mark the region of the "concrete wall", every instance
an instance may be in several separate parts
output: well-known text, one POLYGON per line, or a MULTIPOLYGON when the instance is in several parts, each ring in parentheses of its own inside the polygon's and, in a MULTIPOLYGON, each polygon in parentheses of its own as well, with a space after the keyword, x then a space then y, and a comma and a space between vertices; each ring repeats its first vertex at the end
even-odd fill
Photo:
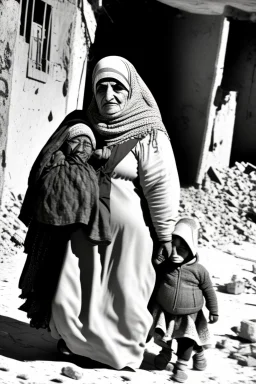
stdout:
POLYGON ((77 108, 81 110, 83 103, 84 85, 88 51, 85 24, 85 19, 81 14, 83 7, 77 7, 74 1, 66 0, 62 2, 55 0, 46 0, 52 7, 53 17, 52 22, 51 56, 52 68, 45 84, 27 77, 27 63, 29 44, 25 42, 24 38, 18 34, 15 50, 15 56, 13 76, 13 89, 11 101, 8 134, 7 157, 7 171, 9 182, 14 189, 23 194, 26 188, 29 171, 36 157, 44 144, 63 119, 67 113, 77 108))
POLYGON ((1 35, 0 44, 0 203, 1 205, 1 200, 6 164, 6 153, 7 131, 9 116, 9 111, 12 88, 13 60, 15 43, 16 39, 19 13, 19 3, 13 0, 2 0, 0 3, 0 37, 1 35))
MULTIPOLYGON (((185 13, 181 13, 174 15, 170 12, 167 22, 167 37, 165 37, 167 54, 167 61, 166 72, 162 73, 159 71, 162 90, 166 96, 166 101, 163 107, 164 111, 164 120, 171 138, 181 180, 189 184, 194 182, 199 162, 210 104, 210 97, 213 84, 221 30, 223 20, 221 16, 208 16, 185 13)), ((161 62, 161 55, 158 60, 161 62)))
POLYGON ((206 126, 218 52, 223 20, 222 16, 207 16, 184 13, 158 2, 153 2, 148 10, 137 8, 135 15, 131 8, 124 11, 119 10, 118 17, 114 18, 115 14, 109 10, 110 16, 115 19, 113 24, 106 15, 102 15, 99 20, 94 47, 94 63, 103 56, 112 54, 123 56, 132 62, 137 70, 152 92, 159 106, 165 124, 171 138, 180 176, 185 183, 193 183, 195 179, 206 126), (132 29, 129 27, 132 19, 132 29))
POLYGON ((241 161, 250 162, 256 164, 256 75, 256 27, 255 23, 239 21, 231 21, 228 45, 222 85, 227 91, 237 91, 238 93, 235 124, 231 157, 231 165, 236 161, 241 161))

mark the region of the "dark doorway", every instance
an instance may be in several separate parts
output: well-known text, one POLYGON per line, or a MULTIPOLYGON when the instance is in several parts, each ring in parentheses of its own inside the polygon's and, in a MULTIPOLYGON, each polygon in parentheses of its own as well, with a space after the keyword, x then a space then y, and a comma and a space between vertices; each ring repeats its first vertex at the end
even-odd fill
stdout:
POLYGON ((97 29, 94 43, 90 50, 90 60, 88 66, 85 91, 84 106, 86 108, 90 102, 92 94, 91 85, 91 79, 92 71, 97 61, 105 56, 112 55, 122 56, 131 62, 152 92, 163 114, 164 97, 160 95, 163 82, 161 77, 166 71, 163 67, 168 64, 165 58, 164 41, 166 23, 164 19, 162 9, 163 5, 152 0, 111 0, 113 1, 103 1, 104 7, 98 14, 97 29))

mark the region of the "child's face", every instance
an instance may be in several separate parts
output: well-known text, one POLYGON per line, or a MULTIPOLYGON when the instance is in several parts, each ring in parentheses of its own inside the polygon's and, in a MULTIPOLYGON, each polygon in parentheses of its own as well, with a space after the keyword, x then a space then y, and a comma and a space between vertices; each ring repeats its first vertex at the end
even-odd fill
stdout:
POLYGON ((87 153, 91 155, 92 151, 92 143, 89 137, 85 136, 80 136, 72 138, 68 141, 70 146, 71 146, 72 150, 76 149, 87 153))
POLYGON ((190 250, 188 246, 184 240, 178 236, 173 236, 172 245, 172 252, 170 258, 173 263, 181 263, 189 256, 190 252, 190 250))
POLYGON ((81 158, 85 161, 87 161, 90 157, 93 151, 92 144, 92 143, 89 137, 85 136, 78 136, 68 140, 68 143, 74 153, 79 154, 81 158))

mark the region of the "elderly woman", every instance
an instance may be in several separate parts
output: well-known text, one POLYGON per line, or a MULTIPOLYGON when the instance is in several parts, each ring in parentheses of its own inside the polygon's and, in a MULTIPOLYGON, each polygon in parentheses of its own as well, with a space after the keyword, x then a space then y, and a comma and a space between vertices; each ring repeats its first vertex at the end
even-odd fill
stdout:
POLYGON ((151 93, 130 62, 123 58, 115 56, 110 56, 98 61, 93 73, 93 97, 88 110, 88 117, 94 128, 97 144, 101 139, 102 147, 98 149, 99 157, 109 159, 101 169, 107 182, 102 182, 100 186, 101 194, 110 197, 110 221, 112 241, 109 245, 91 245, 79 228, 72 236, 68 246, 55 297, 52 304, 51 333, 54 338, 63 338, 68 348, 75 354, 82 355, 117 369, 128 367, 134 369, 139 367, 142 361, 146 340, 152 321, 152 317, 148 310, 148 305, 155 283, 155 271, 152 263, 153 241, 158 247, 158 254, 170 256, 172 235, 178 210, 180 187, 173 151, 157 105, 151 93))

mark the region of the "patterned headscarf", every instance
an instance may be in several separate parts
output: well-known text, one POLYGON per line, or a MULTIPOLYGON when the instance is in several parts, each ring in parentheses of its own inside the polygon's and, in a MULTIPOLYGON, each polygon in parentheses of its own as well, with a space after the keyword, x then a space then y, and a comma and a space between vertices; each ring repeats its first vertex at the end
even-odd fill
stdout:
POLYGON ((168 135, 163 123, 159 109, 153 96, 148 88, 137 72, 132 64, 124 58, 117 56, 109 56, 100 60, 96 65, 92 77, 94 94, 90 105, 88 109, 88 117, 92 124, 96 132, 104 138, 107 146, 118 144, 133 138, 142 138, 150 133, 154 140, 158 129, 164 132, 168 135), (95 97, 97 82, 105 78, 112 78, 121 82, 129 91, 127 103, 121 113, 116 116, 103 117, 99 112, 95 97))

